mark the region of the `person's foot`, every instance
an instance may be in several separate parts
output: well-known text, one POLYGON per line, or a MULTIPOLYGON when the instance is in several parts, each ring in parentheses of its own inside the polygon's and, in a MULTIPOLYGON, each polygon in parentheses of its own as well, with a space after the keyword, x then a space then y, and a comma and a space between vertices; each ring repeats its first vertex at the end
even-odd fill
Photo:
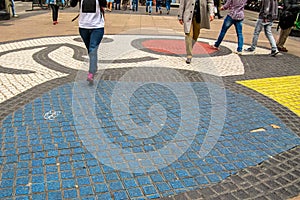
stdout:
POLYGON ((220 50, 220 48, 215 46, 216 45, 210 45, 211 48, 216 50, 220 50))
POLYGON ((191 63, 191 59, 193 58, 187 58, 186 61, 187 64, 190 64, 191 63))
POLYGON ((222 16, 218 16, 218 19, 222 19, 224 17, 222 16))
POLYGON ((242 55, 242 51, 234 51, 234 53, 238 55, 242 55))
POLYGON ((161 16, 162 12, 160 9, 160 14, 161 16))
POLYGON ((249 52, 254 52, 256 50, 254 48, 250 47, 246 49, 244 49, 244 51, 249 52))
POLYGON ((53 25, 54 25, 58 24, 58 21, 53 21, 53 25))
POLYGON ((274 57, 280 52, 277 50, 272 50, 270 55, 274 57))
POLYGON ((284 52, 288 52, 288 50, 284 47, 277 47, 279 51, 284 52))
POLYGON ((89 84, 93 84, 94 79, 94 75, 92 73, 88 73, 87 80, 89 83, 89 84))
POLYGON ((167 11, 167 15, 169 15, 169 11, 167 11))
POLYGON ((15 18, 17 18, 20 17, 16 14, 12 16, 15 18))

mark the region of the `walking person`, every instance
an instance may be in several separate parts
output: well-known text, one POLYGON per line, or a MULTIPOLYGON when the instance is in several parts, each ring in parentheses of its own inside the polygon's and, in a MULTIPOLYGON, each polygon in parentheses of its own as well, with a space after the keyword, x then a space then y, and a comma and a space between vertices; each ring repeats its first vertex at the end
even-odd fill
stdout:
POLYGON ((111 12, 113 7, 114 0, 107 0, 107 3, 108 11, 111 12))
POLYGON ((224 6, 221 7, 221 10, 225 10, 229 9, 229 11, 223 23, 222 28, 219 35, 217 40, 212 47, 215 49, 219 49, 219 47, 225 36, 228 29, 234 24, 238 40, 238 45, 236 53, 238 54, 242 54, 244 40, 243 39, 242 27, 244 18, 244 6, 246 5, 247 1, 248 0, 227 0, 224 6))
POLYGON ((300 0, 284 0, 283 3, 283 12, 281 16, 279 18, 279 27, 281 28, 279 37, 277 42, 277 46, 278 50, 284 52, 288 52, 288 51, 284 45, 287 39, 290 34, 293 27, 297 18, 297 16, 300 11, 300 0))
POLYGON ((186 63, 190 65, 192 58, 192 50, 195 43, 196 43, 200 33, 200 29, 204 28, 209 29, 210 29, 210 21, 214 20, 214 15, 213 11, 214 5, 213 0, 181 0, 180 2, 178 15, 178 19, 180 24, 183 25, 185 36, 185 41, 187 56, 186 63))
POLYGON ((147 12, 150 16, 152 12, 152 5, 153 1, 151 0, 146 0, 146 14, 147 12))
POLYGON ((12 17, 17 18, 18 16, 16 13, 15 9, 15 5, 14 0, 11 0, 11 7, 12 13, 12 17))
MULTIPOLYGON (((97 63, 98 61, 98 48, 100 44, 104 34, 104 26, 105 22, 104 13, 104 9, 106 6, 106 0, 81 0, 80 6, 79 23, 79 32, 88 52, 89 58, 89 69, 87 77, 87 81, 93 85, 94 77, 98 69, 97 63)), ((74 7, 76 6, 79 0, 71 0, 71 6, 74 7)))
MULTIPOLYGON (((221 17, 220 11, 220 7, 221 3, 220 0, 214 0, 214 5, 216 9, 216 13, 215 13, 219 20, 220 19, 224 17, 222 15, 221 17)), ((226 2, 227 4, 227 1, 226 2)))
POLYGON ((64 5, 65 1, 63 0, 46 0, 45 4, 46 2, 46 4, 50 5, 52 11, 52 15, 53 25, 59 24, 58 23, 58 19, 59 7, 63 5, 64 5))
POLYGON ((166 0, 166 5, 167 15, 169 15, 171 6, 171 0, 166 0))
POLYGON ((260 6, 260 10, 258 20, 257 20, 252 41, 252 45, 248 48, 244 50, 248 52, 253 52, 255 49, 257 45, 259 34, 264 27, 264 31, 267 38, 268 39, 271 46, 271 56, 276 56, 279 52, 277 48, 275 40, 272 34, 272 30, 273 19, 277 19, 278 11, 278 4, 277 0, 262 0, 260 6))
POLYGON ((162 13, 162 0, 156 0, 156 13, 158 13, 158 10, 161 15, 162 13))

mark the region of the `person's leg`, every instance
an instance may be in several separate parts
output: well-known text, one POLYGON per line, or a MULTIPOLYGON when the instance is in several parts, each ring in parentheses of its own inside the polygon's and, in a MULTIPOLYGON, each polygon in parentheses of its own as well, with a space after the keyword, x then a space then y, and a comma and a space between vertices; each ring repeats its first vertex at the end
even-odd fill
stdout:
POLYGON ((13 17, 17 16, 15 10, 15 5, 14 0, 11 0, 11 5, 12 15, 13 17))
POLYGON ((223 40, 228 29, 232 26, 233 22, 232 18, 231 18, 228 14, 224 20, 220 33, 217 40, 214 45, 215 47, 219 47, 222 41, 223 40))
POLYGON ((244 41, 243 36, 242 30, 243 20, 236 21, 235 19, 234 23, 235 27, 238 40, 238 43, 237 52, 242 52, 243 46, 244 41))
POLYGON ((147 0, 146 3, 146 11, 148 14, 149 1, 147 0))
POLYGON ((88 52, 89 54, 90 40, 90 35, 91 37, 90 33, 91 34, 89 29, 79 28, 79 32, 82 39, 85 45, 88 52))
POLYGON ((250 48, 254 50, 255 50, 255 49, 257 45, 258 40, 260 32, 261 32, 263 26, 262 23, 262 19, 258 19, 256 23, 256 24, 252 40, 252 43, 250 48))
POLYGON ((58 21, 58 17, 59 7, 58 5, 54 5, 55 12, 53 13, 54 15, 53 19, 55 19, 53 21, 57 22, 58 21))
POLYGON ((280 35, 277 43, 277 47, 283 49, 284 47, 284 45, 292 29, 292 27, 289 28, 284 30, 281 29, 280 31, 280 35))
POLYGON ((272 24, 274 23, 271 22, 265 25, 264 26, 264 31, 267 38, 268 39, 271 46, 272 51, 278 51, 277 48, 275 40, 273 36, 271 28, 272 28, 272 24))
MULTIPOLYGON (((191 25, 190 32, 185 34, 185 40, 186 48, 187 58, 191 59, 192 57, 193 37, 194 33, 193 32, 194 28, 193 30, 193 22, 191 25)), ((191 20, 194 21, 194 20, 195 19, 191 20)))
POLYGON ((149 1, 149 13, 152 13, 152 1, 149 1))
POLYGON ((89 68, 89 72, 93 74, 93 75, 97 72, 98 52, 98 48, 101 41, 103 37, 104 33, 104 28, 101 28, 97 29, 92 29, 90 37, 89 52, 90 64, 89 68))

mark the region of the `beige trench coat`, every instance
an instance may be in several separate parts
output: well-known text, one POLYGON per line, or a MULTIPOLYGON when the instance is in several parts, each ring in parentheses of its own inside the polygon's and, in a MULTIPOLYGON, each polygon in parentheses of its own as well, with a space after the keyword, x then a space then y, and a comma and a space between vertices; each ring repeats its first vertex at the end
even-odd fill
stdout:
MULTIPOLYGON (((184 24, 184 32, 189 34, 192 21, 194 10, 195 0, 180 0, 180 3, 178 15, 178 20, 182 19, 184 24)), ((214 4, 213 0, 199 0, 200 2, 200 9, 201 21, 200 26, 201 30, 203 28, 210 29, 210 15, 214 16, 212 15, 214 15, 213 7, 214 9, 214 4)))

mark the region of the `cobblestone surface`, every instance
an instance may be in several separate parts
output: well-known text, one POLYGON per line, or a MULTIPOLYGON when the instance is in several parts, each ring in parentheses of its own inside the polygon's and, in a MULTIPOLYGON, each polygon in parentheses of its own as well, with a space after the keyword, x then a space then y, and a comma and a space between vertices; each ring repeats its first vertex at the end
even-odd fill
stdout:
MULTIPOLYGON (((299 195, 300 158, 299 117, 297 106, 299 102, 299 90, 295 87, 287 91, 278 89, 275 84, 268 84, 265 78, 284 76, 288 79, 285 83, 290 84, 291 76, 299 74, 299 58, 288 54, 272 58, 267 56, 268 50, 261 48, 254 54, 245 54, 241 56, 231 53, 236 46, 226 41, 219 52, 212 51, 207 44, 210 40, 200 39, 198 48, 190 66, 186 64, 179 49, 167 45, 171 37, 134 35, 106 36, 99 52, 100 62, 96 84, 91 88, 84 82, 87 60, 82 42, 76 36, 43 38, 0 44, 1 121, 0 180, 0 199, 147 199, 152 198, 175 199, 285 199, 299 195), (286 92, 286 96, 277 98, 267 95, 262 88, 273 93, 277 91, 286 92), (285 100, 288 93, 294 94, 287 105, 279 99, 285 100), (119 49, 115 50, 115 44, 119 44, 119 49)), ((183 38, 174 36, 171 40, 181 45, 183 38)), ((273 78, 273 80, 283 83, 281 78, 273 78)))

